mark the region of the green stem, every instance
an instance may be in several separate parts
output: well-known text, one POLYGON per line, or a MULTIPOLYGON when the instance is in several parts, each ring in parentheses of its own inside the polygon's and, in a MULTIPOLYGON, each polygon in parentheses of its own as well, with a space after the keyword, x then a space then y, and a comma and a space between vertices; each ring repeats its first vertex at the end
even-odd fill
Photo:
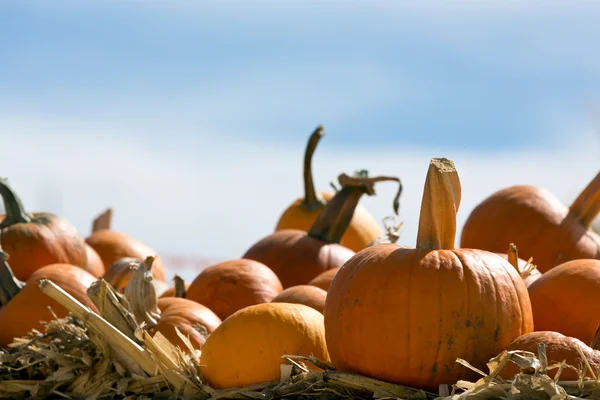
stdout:
POLYGON ((315 190, 312 171, 312 157, 320 140, 324 135, 324 129, 320 124, 311 135, 310 137, 305 151, 303 176, 304 178, 304 198, 300 206, 302 208, 307 211, 313 211, 318 209, 325 204, 315 190))
POLYGON ((5 212, 5 218, 0 225, 0 229, 18 223, 26 223, 31 222, 32 218, 25 211, 20 199, 10 187, 6 179, 0 179, 0 195, 3 200, 5 212))
POLYGON ((368 178, 366 171, 360 171, 357 175, 353 177, 343 174, 338 177, 339 182, 342 187, 330 201, 326 204, 324 208, 319 214, 307 234, 312 237, 323 241, 327 243, 340 243, 341 239, 351 222, 354 212, 359 201, 363 194, 371 195, 375 195, 374 184, 381 181, 394 181, 399 183, 399 189, 394 199, 393 205, 394 211, 397 215, 399 206, 399 200, 402 190, 402 185, 399 179, 395 177, 380 177, 368 178))
POLYGON ((20 292, 25 285, 25 283, 17 279, 14 275, 11 268, 6 261, 8 257, 5 253, 0 251, 0 307, 5 306, 13 298, 20 292))

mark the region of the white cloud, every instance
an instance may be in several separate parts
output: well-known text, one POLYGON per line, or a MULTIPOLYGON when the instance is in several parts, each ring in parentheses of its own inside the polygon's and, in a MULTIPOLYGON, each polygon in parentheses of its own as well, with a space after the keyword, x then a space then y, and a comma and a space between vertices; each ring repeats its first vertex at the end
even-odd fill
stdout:
MULTIPOLYGON (((93 216, 107 206, 115 207, 115 228, 137 237, 161 252, 213 258, 239 258, 254 241, 271 232, 280 212, 302 191, 300 166, 304 141, 295 140, 298 148, 262 148, 260 144, 242 140, 205 139, 200 157, 194 157, 189 149, 180 155, 168 153, 128 138, 116 128, 112 136, 103 135, 107 127, 84 121, 67 124, 57 121, 15 121, 6 116, 0 119, 0 137, 4 152, 0 160, 1 175, 8 177, 30 210, 51 207, 57 202, 44 203, 40 188, 51 187, 60 193, 62 205, 57 209, 72 221, 82 233, 87 234, 93 216)), ((459 215, 461 225, 477 202, 499 188, 517 183, 528 183, 547 187, 565 201, 571 201, 597 171, 598 141, 592 140, 594 132, 572 132, 565 146, 543 150, 532 148, 506 152, 484 153, 453 151, 446 153, 416 148, 391 149, 383 143, 378 150, 337 151, 326 146, 327 136, 315 157, 316 178, 319 189, 329 189, 328 182, 334 180, 339 173, 365 168, 373 174, 399 175, 404 184, 400 219, 405 221, 402 243, 410 245, 415 241, 424 178, 430 157, 447 156, 456 162, 463 186, 463 198, 459 215)), ((391 202, 395 189, 394 185, 384 183, 377 186, 378 196, 363 198, 363 204, 380 220, 391 213, 391 202)), ((182 273, 188 280, 194 276, 193 270, 182 273)))

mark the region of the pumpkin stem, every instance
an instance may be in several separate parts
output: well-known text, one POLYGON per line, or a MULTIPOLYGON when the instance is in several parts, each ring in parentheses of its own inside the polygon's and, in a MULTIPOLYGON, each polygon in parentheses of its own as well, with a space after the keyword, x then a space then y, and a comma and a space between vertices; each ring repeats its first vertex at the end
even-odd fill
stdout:
POLYGON ((143 262, 139 262, 134 266, 134 270, 130 279, 125 288, 124 294, 128 301, 135 317, 138 323, 145 323, 145 328, 149 329, 157 325, 160 315, 160 311, 157 305, 157 299, 155 287, 152 283, 152 267, 155 257, 149 256, 143 262))
POLYGON ((303 176, 304 180, 304 198, 299 206, 306 211, 310 212, 318 209, 324 205, 325 203, 321 197, 317 193, 314 186, 312 170, 312 157, 320 140, 324 135, 324 129, 320 124, 311 135, 310 137, 305 151, 303 176))
POLYGON ((425 183, 420 215, 416 247, 430 250, 447 249, 454 249, 456 230, 456 214, 459 208, 461 197, 461 189, 459 177, 453 162, 445 158, 435 158, 431 160, 425 183))
POLYGON ((600 172, 595 177, 580 194, 572 204, 569 209, 570 213, 576 217, 583 225, 589 228, 593 221, 600 212, 600 172))
POLYGON ((112 225, 112 220, 113 208, 108 208, 100 214, 93 220, 92 227, 92 233, 97 231, 107 229, 105 230, 110 230, 112 225))
POLYGON ((507 254, 507 255, 509 263, 516 269, 518 273, 521 273, 521 271, 518 264, 518 250, 515 244, 510 242, 507 254))
POLYGON ((25 285, 25 283, 17 279, 14 275, 11 268, 7 262, 8 256, 7 254, 0 250, 0 307, 5 306, 13 298, 20 292, 25 285))
POLYGON ((174 297, 183 298, 185 298, 186 294, 186 290, 185 283, 184 279, 177 275, 175 275, 174 278, 175 286, 174 297))
POLYGON ((31 216, 27 214, 20 199, 8 184, 8 180, 0 178, 0 196, 2 196, 5 212, 5 218, 0 224, 0 228, 8 227, 8 226, 19 223, 27 223, 31 222, 32 218, 31 216))
POLYGON ((383 219, 383 223, 386 233, 375 239, 368 247, 380 244, 395 244, 400 236, 400 230, 403 225, 403 221, 396 225, 394 216, 388 216, 383 219))
POLYGON ((363 170, 358 172, 352 177, 342 173, 337 179, 342 187, 329 202, 325 205, 324 209, 320 212, 307 234, 312 237, 323 241, 327 243, 340 243, 342 237, 350 224, 352 218, 356 207, 360 199, 363 194, 371 195, 375 195, 374 184, 383 181, 393 181, 398 182, 399 188, 393 203, 394 211, 397 215, 399 206, 399 200, 402 190, 402 185, 400 179, 396 177, 385 177, 387 176, 369 178, 367 171, 363 170))

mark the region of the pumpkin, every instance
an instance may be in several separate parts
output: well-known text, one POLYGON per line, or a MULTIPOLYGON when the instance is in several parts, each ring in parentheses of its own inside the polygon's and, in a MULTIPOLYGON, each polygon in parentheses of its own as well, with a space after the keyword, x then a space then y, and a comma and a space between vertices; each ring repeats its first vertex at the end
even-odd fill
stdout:
MULTIPOLYGON (((392 226, 393 217, 386 217, 383 221, 386 231, 386 233, 381 236, 370 244, 370 246, 386 243, 396 243, 400 236, 400 229, 403 225, 403 223, 396 224, 395 221, 392 226)), ((328 290, 335 276, 340 268, 335 268, 324 271, 308 283, 308 284, 322 289, 326 291, 328 290)))
POLYGON ((528 287, 534 282, 543 274, 538 270, 536 265, 532 264, 532 258, 526 261, 518 257, 518 249, 512 242, 509 246, 509 249, 507 253, 497 253, 502 257, 508 261, 517 271, 528 287))
POLYGON ((4 179, 0 179, 0 194, 4 202, 5 215, 0 216, 0 247, 10 255, 10 262, 14 275, 20 280, 25 281, 38 269, 47 265, 57 263, 66 263, 85 268, 87 259, 84 241, 74 226, 65 219, 50 213, 38 213, 28 214, 25 210, 20 199, 4 179))
MULTIPOLYGON (((24 336, 33 329, 44 330, 41 321, 50 321, 54 319, 52 312, 59 318, 67 317, 68 311, 64 307, 40 291, 38 284, 43 279, 48 279, 60 287, 83 304, 97 313, 97 309, 86 293, 87 289, 96 279, 93 275, 79 267, 67 264, 51 264, 34 271, 22 289, 13 292, 14 297, 0 309, 0 346, 4 347, 11 343, 14 338, 24 336), (51 313, 48 307, 52 309, 51 313)), ((0 267, 3 271, 1 285, 5 285, 4 277, 10 274, 10 269, 6 263, 0 267)))
POLYGON ((273 271, 262 263, 247 259, 240 259, 226 261, 206 268, 199 274, 186 291, 186 298, 197 302, 206 306, 212 310, 223 320, 242 308, 257 304, 269 302, 282 291, 282 286, 280 281, 273 271))
MULTIPOLYGON (((333 192, 316 192, 313 181, 312 168, 312 158, 318 143, 324 135, 323 126, 318 126, 310 137, 305 151, 303 176, 304 180, 304 197, 298 198, 283 212, 276 226, 276 231, 295 229, 308 231, 327 202, 335 196, 333 192)), ((344 246, 358 252, 367 246, 381 234, 381 230, 377 222, 371 215, 366 208, 358 204, 349 225, 340 242, 344 246)))
POLYGON ((149 256, 156 257, 153 270, 155 280, 166 281, 165 276, 164 267, 162 261, 155 251, 142 242, 123 233, 110 229, 110 218, 112 215, 112 210, 110 213, 104 212, 94 221, 94 230, 90 236, 85 239, 86 243, 96 251, 107 268, 105 278, 110 283, 118 290, 124 288, 127 283, 127 278, 123 278, 117 285, 110 281, 116 276, 120 276, 123 271, 123 265, 118 268, 112 265, 124 258, 129 258, 142 260, 149 256), (101 224, 99 220, 103 220, 101 224))
POLYGON ((263 303, 239 310, 224 321, 208 338, 202 350, 200 361, 202 376, 211 387, 220 389, 246 386, 280 379, 280 365, 285 362, 281 357, 285 355, 312 356, 324 361, 329 361, 325 340, 322 314, 307 306, 299 304, 273 303, 263 303))
POLYGON ((576 338, 586 343, 590 343, 594 337, 597 328, 600 323, 600 316, 596 310, 596 305, 600 300, 600 260, 590 259, 568 261, 551 269, 529 286, 529 294, 531 301, 536 330, 543 331, 555 331, 568 336, 576 338))
POLYGON ((86 242, 85 247, 86 247, 87 263, 86 270, 96 277, 99 278, 103 276, 105 272, 105 267, 100 257, 96 251, 90 246, 86 242))
POLYGON ((327 294, 326 290, 310 285, 298 285, 285 289, 272 300, 272 302, 299 304, 303 304, 323 313, 327 294))
POLYGON ((457 358, 465 359, 482 370, 490 358, 496 355, 518 337, 533 330, 533 319, 526 286, 513 267, 496 254, 480 250, 454 248, 456 225, 456 213, 460 204, 461 190, 458 175, 452 161, 445 159, 433 159, 428 170, 422 202, 416 248, 412 249, 394 244, 380 244, 362 250, 349 260, 338 272, 329 289, 324 312, 326 337, 332 363, 338 370, 360 374, 381 380, 437 392, 439 384, 452 384, 460 379, 477 379, 471 371, 456 363, 457 358))
POLYGON ((190 284, 186 282, 180 277, 176 274, 173 279, 175 283, 174 285, 167 288, 159 297, 162 298, 172 297, 185 298, 187 290, 189 290, 190 284))
POLYGON ((503 189, 488 197, 472 211, 463 228, 460 246, 482 249, 494 252, 504 252, 510 242, 518 243, 520 254, 526 259, 533 257, 542 273, 546 272, 557 265, 576 259, 600 258, 600 237, 589 228, 592 222, 600 210, 600 175, 599 173, 568 208, 556 197, 547 190, 532 186, 515 186, 503 189))
MULTIPOLYGON (((254 245, 244 254, 243 258, 259 261, 271 268, 278 276, 284 288, 299 285, 307 284, 319 274, 329 269, 341 267, 354 253, 352 250, 339 244, 342 236, 348 227, 357 204, 363 194, 373 195, 375 182, 392 180, 401 183, 398 178, 383 177, 369 178, 366 171, 361 171, 358 175, 353 177, 343 174, 338 178, 342 188, 320 213, 308 232, 293 229, 281 230, 262 239, 254 245)), ((394 200, 394 209, 397 214, 402 184, 394 200)))
POLYGON ((164 336, 172 343, 185 351, 186 347, 176 331, 176 327, 184 336, 187 336, 194 349, 201 350, 208 336, 220 325, 221 321, 217 315, 207 307, 193 301, 182 298, 172 297, 158 299, 157 305, 160 311, 160 318, 157 324, 154 328, 154 332, 159 332, 164 336))
POLYGON ((340 267, 336 268, 333 268, 325 271, 317 276, 309 282, 309 284, 318 288, 328 291, 332 281, 340 269, 340 267))
POLYGON ((157 294, 152 273, 156 259, 151 256, 142 261, 132 262, 131 267, 131 276, 124 290, 131 311, 138 323, 143 323, 146 329, 153 334, 159 332, 175 345, 179 346, 184 352, 189 350, 177 333, 176 328, 182 335, 187 336, 194 349, 201 349, 207 337, 221 322, 217 315, 205 306, 186 299, 173 297, 157 299, 157 294))
MULTIPOLYGON (((508 346, 506 350, 511 351, 517 350, 530 352, 537 356, 539 344, 544 344, 546 349, 546 357, 549 366, 565 361, 567 365, 577 368, 585 372, 584 376, 591 379, 596 379, 585 367, 585 359, 589 362, 592 367, 596 366, 600 366, 600 352, 590 347, 576 338, 569 337, 553 331, 536 331, 519 337, 508 346), (581 349, 581 353, 577 349, 581 349)), ((578 372, 570 368, 564 368, 559 376, 560 381, 576 381, 580 378, 578 372)), ((519 373, 519 368, 516 364, 509 362, 501 372, 501 376, 506 379, 511 379, 515 374, 519 373)), ((547 371, 549 376, 554 379, 558 368, 547 371)))

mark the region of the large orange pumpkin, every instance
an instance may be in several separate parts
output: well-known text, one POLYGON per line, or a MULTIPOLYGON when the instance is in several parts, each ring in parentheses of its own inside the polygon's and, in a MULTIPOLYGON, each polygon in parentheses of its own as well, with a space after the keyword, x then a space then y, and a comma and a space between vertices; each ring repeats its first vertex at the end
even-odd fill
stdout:
POLYGON ((20 280, 25 281, 38 269, 47 265, 57 263, 66 263, 85 268, 87 263, 85 243, 75 227, 65 219, 50 213, 38 213, 28 214, 25 210, 20 199, 4 179, 0 179, 0 191, 4 204, 5 214, 0 216, 0 247, 10 255, 10 262, 14 275, 20 280))
MULTIPOLYGON (((342 188, 320 213, 308 232, 293 229, 281 230, 262 239, 254 245, 244 254, 243 258, 259 261, 271 268, 278 276, 284 288, 298 285, 307 284, 318 275, 326 270, 339 267, 354 254, 352 250, 339 244, 342 236, 348 227, 357 204, 363 194, 373 195, 375 182, 392 180, 400 183, 399 178, 382 177, 368 178, 365 171, 361 171, 357 176, 353 177, 343 174, 338 177, 342 188)), ((394 209, 396 213, 399 205, 399 198, 402 188, 401 183, 394 202, 394 209)))
POLYGON ((23 289, 18 292, 9 302, 0 309, 0 346, 4 347, 11 343, 15 337, 20 337, 25 335, 33 329, 44 330, 41 321, 50 321, 55 318, 48 308, 49 306, 60 319, 68 314, 68 310, 42 292, 38 287, 40 280, 47 279, 53 282, 83 304, 97 313, 97 309, 87 294, 87 289, 97 279, 92 275, 79 267, 67 264, 51 264, 35 271, 30 277, 23 289))
POLYGON ((208 338, 203 348, 200 361, 202 375, 210 386, 217 389, 239 387, 280 379, 280 365, 286 362, 281 357, 285 355, 313 356, 324 361, 329 361, 326 347, 323 323, 323 315, 310 307, 299 304, 273 303, 265 303, 244 308, 225 320, 208 338))
POLYGON ((582 259, 567 262, 551 269, 529 286, 529 294, 531 301, 536 330, 545 331, 555 331, 565 335, 579 339, 586 343, 591 343, 600 322, 600 315, 597 311, 596 305, 600 302, 600 260, 590 259, 582 259))
POLYGON ((326 290, 310 285, 299 285, 297 286, 290 287, 284 290, 275 297, 272 302, 299 304, 303 304, 323 313, 327 294, 326 290))
MULTIPOLYGON (((576 338, 569 337, 553 331, 536 331, 519 337, 508 346, 507 350, 511 351, 518 350, 530 352, 538 356, 538 344, 544 344, 546 349, 546 356, 548 365, 559 364, 564 361, 569 365, 585 372, 584 376, 593 379, 595 378, 585 366, 585 361, 589 362, 592 367, 600 367, 600 352, 590 347, 576 338), (581 349, 581 353, 577 349, 581 349)), ((513 363, 508 363, 501 372, 501 376, 506 379, 510 379, 519 372, 519 367, 513 363)), ((579 373, 570 368, 564 368, 561 373, 560 377, 560 381, 579 380, 579 373)), ((559 368, 556 368, 548 371, 548 375, 554 379, 559 368)))
MULTIPOLYGON (((111 283, 112 277, 124 272, 123 268, 119 268, 115 271, 113 265, 122 259, 129 258, 143 260, 147 257, 152 256, 156 258, 153 267, 153 275, 155 280, 166 281, 164 267, 162 261, 155 251, 144 243, 121 232, 115 231, 110 228, 111 223, 112 209, 110 213, 104 212, 94 221, 94 229, 90 236, 85 239, 86 243, 94 249, 100 257, 106 269, 106 274, 109 274, 108 279, 105 274, 105 279, 111 283), (113 271, 108 272, 112 267, 113 271)), ((127 283, 127 278, 122 281, 122 285, 112 286, 124 288, 127 283)))
POLYGON ((282 286, 280 281, 273 271, 262 263, 247 259, 237 259, 223 262, 206 268, 199 274, 186 291, 186 298, 204 305, 211 309, 223 320, 235 312, 248 306, 269 302, 282 291, 282 286))
MULTIPOLYGON (((333 192, 316 192, 313 181, 312 168, 312 157, 319 141, 324 135, 322 126, 318 126, 310 137, 305 151, 303 176, 304 180, 304 196, 294 201, 282 214, 276 226, 276 231, 294 229, 308 231, 327 202, 335 196, 333 192)), ((364 207, 358 204, 349 225, 340 242, 344 246, 354 251, 359 251, 366 247, 382 233, 378 223, 364 207)))
POLYGON ((432 159, 424 188, 416 249, 406 248, 393 244, 383 244, 372 246, 358 253, 339 270, 329 289, 324 313, 327 343, 333 364, 339 370, 357 373, 378 379, 433 391, 437 391, 440 384, 452 384, 460 379, 474 378, 473 373, 455 362, 460 357, 480 368, 484 369, 488 360, 500 352, 520 335, 533 331, 533 320, 526 286, 513 267, 499 256, 485 251, 468 249, 455 249, 456 216, 461 196, 460 183, 453 163, 446 159, 432 159))
POLYGON ((183 343, 176 331, 176 327, 180 333, 187 337, 194 348, 200 350, 203 346, 208 336, 220 325, 221 321, 217 315, 207 307, 193 301, 181 298, 173 297, 159 299, 157 303, 159 309, 161 313, 157 325, 153 328, 154 332, 160 332, 172 343, 185 351, 186 347, 183 343))
POLYGON ((600 174, 598 174, 573 203, 567 208, 560 200, 547 190, 532 186, 513 186, 499 191, 487 198, 472 211, 463 228, 461 239, 461 246, 482 249, 499 253, 504 252, 509 243, 517 243, 521 255, 526 259, 533 257, 539 269, 543 273, 558 265, 574 259, 600 258, 600 237, 588 228, 600 210, 600 174))

